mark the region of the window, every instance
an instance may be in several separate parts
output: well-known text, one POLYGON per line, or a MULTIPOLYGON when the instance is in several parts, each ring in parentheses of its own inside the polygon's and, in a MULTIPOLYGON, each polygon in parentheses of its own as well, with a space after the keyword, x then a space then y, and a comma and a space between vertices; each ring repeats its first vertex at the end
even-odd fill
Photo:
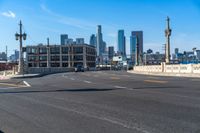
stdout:
POLYGON ((28 61, 37 61, 37 57, 35 56, 28 56, 28 61))
POLYGON ((60 61, 60 56, 51 56, 51 61, 60 61))
POLYGON ((60 47, 54 46, 56 47, 51 47, 51 49, 50 50, 51 54, 60 54, 60 47))
POLYGON ((47 67, 47 63, 40 63, 40 67, 47 67))
POLYGON ((60 67, 60 63, 51 63, 51 67, 60 67))
POLYGON ((27 48, 28 54, 37 54, 37 48, 27 48))
POLYGON ((39 51, 40 54, 47 54, 47 48, 40 48, 39 51))
POLYGON ((68 63, 62 63, 62 67, 68 67, 68 63))
POLYGON ((68 56, 62 56, 62 61, 68 61, 68 56))
POLYGON ((41 61, 47 61, 47 56, 40 56, 39 59, 41 61))
POLYGON ((76 54, 82 54, 83 52, 83 47, 74 47, 73 52, 76 54))
POLYGON ((32 63, 28 63, 28 67, 33 67, 32 63))
POLYGON ((83 56, 81 55, 75 55, 74 57, 74 61, 82 61, 83 60, 83 56))
POLYGON ((62 54, 68 54, 68 47, 62 47, 62 54))

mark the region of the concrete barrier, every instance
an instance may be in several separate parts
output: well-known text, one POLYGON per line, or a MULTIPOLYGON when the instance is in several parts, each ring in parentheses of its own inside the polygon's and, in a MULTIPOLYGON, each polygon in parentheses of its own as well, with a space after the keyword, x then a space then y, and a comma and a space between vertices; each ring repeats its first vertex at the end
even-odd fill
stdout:
POLYGON ((5 77, 8 76, 9 77, 14 75, 16 73, 12 70, 8 70, 4 71, 0 71, 0 75, 1 77, 5 77))
POLYGON ((57 73, 66 72, 70 72, 74 71, 74 68, 28 68, 27 70, 27 74, 50 74, 57 73))
POLYGON ((139 72, 143 72, 158 73, 169 73, 184 74, 200 74, 200 64, 179 64, 167 65, 163 63, 160 65, 156 65, 140 66, 134 66, 133 71, 139 72))

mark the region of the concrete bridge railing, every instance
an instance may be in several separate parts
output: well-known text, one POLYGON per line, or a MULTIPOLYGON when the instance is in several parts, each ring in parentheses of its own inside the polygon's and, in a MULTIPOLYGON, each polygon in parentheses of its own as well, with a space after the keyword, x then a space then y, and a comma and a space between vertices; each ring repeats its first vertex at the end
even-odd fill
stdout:
POLYGON ((160 73, 183 73, 184 75, 184 73, 188 74, 186 73, 191 74, 191 73, 194 74, 200 74, 200 64, 179 64, 167 65, 163 63, 160 65, 156 65, 140 66, 134 66, 134 71, 139 72, 150 72, 155 73, 153 72, 157 73, 155 72, 160 73))

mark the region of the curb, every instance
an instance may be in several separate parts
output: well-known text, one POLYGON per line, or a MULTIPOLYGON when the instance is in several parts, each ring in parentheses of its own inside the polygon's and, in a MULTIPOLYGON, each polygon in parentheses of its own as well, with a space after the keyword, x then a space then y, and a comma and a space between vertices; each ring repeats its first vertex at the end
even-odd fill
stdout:
POLYGON ((27 78, 36 78, 44 76, 43 74, 35 74, 33 75, 17 75, 10 78, 11 79, 19 79, 24 78, 22 79, 27 78))

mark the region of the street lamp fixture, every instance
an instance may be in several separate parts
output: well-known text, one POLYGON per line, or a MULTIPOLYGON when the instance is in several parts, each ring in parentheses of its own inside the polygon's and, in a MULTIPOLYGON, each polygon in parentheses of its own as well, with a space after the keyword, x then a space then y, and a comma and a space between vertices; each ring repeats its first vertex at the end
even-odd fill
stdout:
POLYGON ((26 40, 27 36, 27 34, 26 33, 22 33, 22 24, 21 20, 19 25, 20 29, 20 33, 16 33, 15 35, 15 39, 18 41, 19 39, 20 45, 20 49, 19 60, 18 73, 20 74, 24 74, 23 69, 23 49, 22 51, 23 45, 22 44, 23 42, 21 41, 26 40))
POLYGON ((19 34, 17 32, 15 35, 16 40, 18 41, 19 39, 19 34))

